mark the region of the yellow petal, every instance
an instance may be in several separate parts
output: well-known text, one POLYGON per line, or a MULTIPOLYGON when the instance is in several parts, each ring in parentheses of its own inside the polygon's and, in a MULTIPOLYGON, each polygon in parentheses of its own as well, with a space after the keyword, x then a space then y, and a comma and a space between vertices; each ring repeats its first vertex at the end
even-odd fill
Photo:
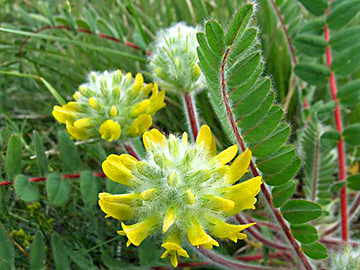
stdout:
POLYGON ((227 213, 228 215, 235 214, 245 209, 255 209, 255 206, 256 200, 255 196, 259 193, 262 182, 261 179, 261 175, 239 184, 221 189, 225 198, 231 200, 235 202, 235 206, 232 210, 227 213))
MULTIPOLYGON (((215 218, 210 218, 209 220, 212 226, 210 226, 209 225, 211 234, 215 236, 216 237, 224 239, 225 238, 229 238, 235 242, 240 238, 237 238, 239 232, 254 225, 256 223, 252 223, 241 225, 239 225, 229 224, 219 219, 215 218)), ((242 240, 244 236, 241 234, 239 235, 242 240)))
POLYGON ((81 95, 79 91, 76 91, 73 95, 74 100, 78 101, 80 99, 81 95))
POLYGON ((124 194, 119 194, 113 195, 109 193, 99 193, 99 199, 108 202, 117 203, 131 205, 135 205, 139 204, 139 194, 134 193, 124 194))
POLYGON ((153 188, 151 189, 149 189, 144 191, 140 193, 140 198, 145 201, 147 201, 153 198, 157 192, 158 190, 153 188))
POLYGON ((195 201, 195 197, 193 193, 189 190, 186 192, 187 199, 189 204, 190 203, 192 205, 193 205, 195 201))
POLYGON ((52 114, 57 121, 63 124, 65 124, 67 121, 71 123, 74 121, 77 114, 77 111, 69 107, 67 103, 66 105, 59 107, 61 106, 54 106, 53 109, 52 114))
POLYGON ((88 100, 88 102, 91 108, 95 109, 95 110, 99 108, 99 104, 98 100, 94 97, 90 97, 88 100))
POLYGON ((111 155, 107 157, 107 158, 102 164, 102 168, 106 176, 110 179, 118 183, 129 186, 131 185, 131 181, 134 177, 129 169, 122 163, 120 157, 115 155, 111 155))
POLYGON ((119 157, 119 161, 124 164, 124 166, 130 170, 134 170, 136 167, 136 163, 137 165, 138 160, 132 156, 127 154, 121 154, 119 157))
POLYGON ((130 205, 114 202, 108 201, 100 198, 99 203, 101 210, 107 214, 107 217, 112 217, 118 220, 128 220, 133 218, 133 210, 130 205))
POLYGON ((89 138, 88 130, 85 128, 77 128, 71 124, 71 123, 67 121, 66 124, 66 128, 68 132, 71 136, 73 138, 80 140, 85 140, 89 138))
POLYGON ((208 195, 204 197, 209 200, 209 207, 217 211, 225 211, 225 212, 229 211, 233 209, 235 205, 234 201, 217 196, 213 195, 208 195))
POLYGON ((155 146, 163 144, 167 141, 166 140, 164 136, 161 132, 156 129, 150 129, 152 130, 148 131, 143 134, 143 141, 145 149, 148 150, 152 147, 155 146))
POLYGON ((99 129, 99 133, 100 133, 102 138, 107 140, 109 141, 118 140, 121 134, 121 128, 119 123, 112 121, 114 120, 108 119, 110 120, 107 120, 103 123, 102 124, 99 129))
POLYGON ((92 118, 82 118, 84 119, 79 119, 75 121, 73 125, 74 125, 74 127, 78 129, 87 128, 93 127, 93 125, 91 119, 92 118))
POLYGON ((232 145, 211 159, 211 163, 215 164, 219 164, 224 165, 231 161, 236 155, 238 151, 238 149, 237 145, 232 145))
POLYGON ((158 219, 154 217, 150 217, 138 223, 131 225, 126 225, 123 223, 121 223, 122 228, 130 242, 130 243, 136 245, 134 246, 139 246, 142 241, 153 231, 158 223, 158 219))
POLYGON ((177 267, 178 263, 177 256, 175 253, 172 253, 170 256, 170 260, 172 265, 175 267, 177 267))
POLYGON ((230 185, 234 183, 238 180, 247 172, 248 172, 248 168, 251 160, 251 156, 252 156, 251 150, 247 149, 237 157, 231 165, 225 177, 226 177, 226 183, 230 185))
POLYGON ((213 136, 209 127, 210 126, 204 125, 200 128, 196 143, 199 145, 203 143, 206 150, 210 156, 215 156, 216 154, 216 145, 215 140, 213 136))
POLYGON ((183 147, 186 147, 188 144, 188 136, 186 132, 184 132, 182 138, 182 143, 183 147))
POLYGON ((131 81, 132 79, 132 75, 129 71, 127 74, 126 72, 125 78, 126 80, 131 81))
POLYGON ((212 248, 213 245, 218 246, 220 245, 204 231, 196 217, 194 217, 190 222, 187 227, 186 230, 188 238, 192 246, 202 246, 208 248, 212 248))
POLYGON ((138 95, 142 87, 143 87, 144 81, 142 74, 138 73, 137 74, 135 78, 134 82, 131 88, 131 89, 134 94, 134 95, 138 95))
POLYGON ((145 97, 149 95, 153 88, 153 84, 151 83, 149 84, 148 84, 144 86, 143 87, 141 91, 142 92, 142 96, 145 97))
POLYGON ((176 267, 177 265, 177 255, 184 257, 189 258, 189 256, 187 252, 180 245, 180 234, 179 232, 177 233, 173 233, 166 237, 166 242, 160 246, 166 249, 164 253, 162 254, 161 258, 165 258, 168 255, 170 255, 170 260, 172 264, 176 267))
POLYGON ((165 91, 163 89, 159 94, 155 96, 151 96, 150 101, 150 103, 146 110, 146 114, 147 113, 151 115, 154 115, 156 112, 164 107, 165 107, 166 104, 164 102, 165 95, 165 91))
POLYGON ((146 99, 133 106, 131 110, 130 115, 132 118, 136 118, 137 117, 144 112, 145 112, 148 107, 150 103, 150 100, 148 99, 146 99))
POLYGON ((150 128, 152 124, 152 118, 151 116, 147 114, 142 114, 144 115, 141 115, 133 122, 128 131, 128 135, 131 137, 135 137, 140 135, 150 128))
POLYGON ((116 106, 113 105, 110 109, 109 111, 109 115, 110 117, 114 117, 118 115, 118 111, 116 107, 116 106))
POLYGON ((163 233, 165 233, 175 221, 176 217, 175 216, 174 209, 172 208, 170 208, 166 214, 163 221, 163 233))

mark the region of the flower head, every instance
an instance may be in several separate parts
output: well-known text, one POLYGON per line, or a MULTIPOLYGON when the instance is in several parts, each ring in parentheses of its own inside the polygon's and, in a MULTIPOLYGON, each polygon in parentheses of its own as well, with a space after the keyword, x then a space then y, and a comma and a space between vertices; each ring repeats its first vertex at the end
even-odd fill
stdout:
POLYGON ((239 149, 234 145, 217 154, 215 141, 208 126, 204 125, 201 128, 195 144, 188 142, 186 133, 180 138, 170 135, 167 139, 162 133, 155 129, 143 133, 143 142, 148 154, 145 160, 139 161, 128 155, 110 155, 102 165, 104 173, 113 181, 129 186, 131 190, 129 194, 115 195, 104 193, 99 194, 99 203, 102 210, 109 216, 125 222, 134 221, 132 225, 121 224, 123 229, 118 233, 127 236, 129 244, 139 245, 148 236, 158 231, 162 232, 164 239, 162 246, 165 250, 162 258, 169 256, 172 264, 177 266, 177 256, 189 257, 182 245, 188 243, 194 246, 208 249, 219 245, 215 237, 221 239, 229 239, 236 242, 247 237, 242 231, 254 224, 235 225, 227 223, 226 219, 230 216, 243 210, 255 208, 256 196, 260 189, 261 177, 256 177, 249 180, 237 183, 247 171, 251 158, 251 151, 247 150, 235 158, 239 149), (232 161, 231 165, 227 164, 232 161))
POLYGON ((196 35, 198 29, 193 27, 187 26, 181 22, 169 28, 162 30, 158 33, 153 45, 154 49, 150 59, 149 69, 160 86, 168 90, 176 93, 189 92, 202 89, 206 87, 205 79, 201 72, 198 62, 198 58, 196 49, 198 45, 196 35))
POLYGON ((78 91, 73 95, 74 100, 62 106, 54 106, 52 113, 56 120, 66 125, 67 130, 73 138, 80 140, 97 137, 110 141, 121 139, 125 140, 129 137, 135 137, 140 135, 148 129, 152 124, 152 116, 159 110, 165 106, 164 100, 165 90, 159 92, 157 84, 145 84, 142 75, 138 73, 134 79, 130 73, 124 74, 119 70, 114 72, 90 73, 88 82, 80 86, 78 91))

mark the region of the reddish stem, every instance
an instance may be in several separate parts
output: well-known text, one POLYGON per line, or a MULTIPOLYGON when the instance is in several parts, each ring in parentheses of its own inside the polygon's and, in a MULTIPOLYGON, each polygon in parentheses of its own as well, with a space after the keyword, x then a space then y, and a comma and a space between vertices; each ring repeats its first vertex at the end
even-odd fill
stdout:
MULTIPOLYGON (((331 49, 329 45, 327 45, 326 50, 326 59, 328 68, 330 72, 329 84, 332 98, 336 105, 335 110, 335 122, 337 131, 339 132, 341 136, 337 145, 338 155, 339 181, 346 181, 345 155, 344 141, 342 135, 343 130, 342 127, 341 115, 339 103, 337 97, 337 87, 334 73, 331 69, 332 59, 332 54, 331 49)), ((342 238, 344 242, 348 242, 348 226, 347 205, 346 184, 340 191, 341 218, 342 238)), ((325 42, 329 43, 330 39, 330 35, 328 25, 325 23, 324 32, 325 42)), ((326 12, 326 17, 329 15, 330 7, 326 12)))
MULTIPOLYGON (((252 227, 248 227, 247 230, 252 236, 261 242, 265 245, 269 247, 285 251, 289 251, 289 247, 285 245, 278 243, 277 243, 272 240, 267 239, 264 237, 253 228, 252 227)), ((237 214, 235 217, 239 223, 244 224, 248 223, 248 221, 244 219, 239 215, 241 214, 237 214)))
MULTIPOLYGON (((293 236, 289 228, 280 211, 274 206, 272 201, 272 197, 264 182, 261 186, 261 189, 267 203, 273 213, 281 228, 295 252, 305 269, 309 270, 313 269, 303 252, 300 246, 293 236)), ((236 139, 242 151, 246 151, 246 147, 242 139, 238 130, 234 119, 232 113, 226 92, 225 67, 227 58, 229 54, 231 46, 235 40, 236 34, 227 49, 222 61, 221 74, 221 83, 223 100, 225 104, 226 112, 230 122, 230 124, 236 139)), ((260 175, 255 166, 254 162, 251 160, 250 164, 250 168, 252 172, 255 177, 260 175)))
POLYGON ((134 149, 132 145, 128 144, 125 144, 124 147, 127 152, 131 155, 138 160, 140 160, 140 158, 137 153, 135 149, 134 149))
POLYGON ((198 134, 198 125, 194 103, 192 97, 190 93, 186 92, 185 92, 184 96, 187 113, 188 118, 190 123, 192 134, 195 142, 198 134))
MULTIPOLYGON (((298 62, 297 58, 295 54, 295 50, 293 45, 292 44, 291 38, 288 32, 288 30, 285 22, 283 18, 279 9, 274 1, 275 0, 270 0, 272 6, 279 20, 285 36, 288 47, 290 53, 290 57, 294 66, 296 66, 298 62)), ((306 109, 310 108, 309 107, 309 106, 307 98, 306 96, 303 103, 303 107, 306 109)))
MULTIPOLYGON (((138 50, 142 49, 137 45, 133 43, 128 41, 124 42, 121 41, 121 39, 101 33, 98 33, 97 36, 101 38, 107 39, 118 43, 123 44, 128 47, 138 50)), ((36 31, 34 31, 34 33, 38 33, 49 29, 58 29, 71 31, 73 29, 69 26, 65 25, 59 25, 54 27, 52 26, 47 26, 43 27, 36 31)), ((22 42, 19 48, 19 64, 21 65, 22 62, 23 48, 27 42, 31 37, 32 36, 27 36, 22 42)), ((83 33, 90 34, 95 34, 95 33, 89 30, 82 28, 76 28, 76 31, 83 33)), ((151 54, 151 51, 147 50, 146 49, 146 54, 149 55, 151 54)))

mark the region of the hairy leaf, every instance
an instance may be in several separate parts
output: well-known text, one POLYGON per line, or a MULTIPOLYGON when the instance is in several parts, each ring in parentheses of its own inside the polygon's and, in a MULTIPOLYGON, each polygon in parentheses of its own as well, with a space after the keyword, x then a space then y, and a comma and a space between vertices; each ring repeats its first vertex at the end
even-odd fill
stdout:
POLYGON ((294 193, 295 192, 297 183, 294 181, 290 181, 282 185, 274 187, 272 191, 273 202, 275 207, 281 207, 294 193))
POLYGON ((316 219, 322 215, 322 211, 321 206, 315 203, 303 200, 292 200, 287 202, 281 207, 281 208, 284 218, 293 224, 302 224, 310 221, 316 219))
POLYGON ((304 6, 306 9, 315 15, 319 16, 323 14, 327 8, 327 1, 325 0, 315 0, 317 1, 311 0, 299 0, 304 6))
POLYGON ((354 174, 356 175, 352 175, 347 178, 347 184, 349 188, 355 190, 360 191, 360 174, 354 174))
POLYGON ((7 176, 9 180, 14 180, 15 176, 21 172, 22 151, 22 143, 20 137, 17 135, 12 135, 9 140, 6 155, 6 170, 7 176))
POLYGON ((323 37, 322 36, 303 34, 297 36, 294 40, 294 44, 297 49, 303 54, 316 57, 321 56, 325 53, 326 43, 323 37))
POLYGON ((326 85, 330 76, 330 73, 328 69, 325 65, 313 64, 298 64, 295 68, 295 72, 297 76, 309 83, 312 84, 319 86, 326 85))
POLYGON ((55 233, 52 238, 51 245, 52 247, 55 264, 57 270, 61 270, 70 269, 70 263, 67 255, 66 248, 63 242, 63 241, 57 233, 55 233))
POLYGON ((68 179, 64 178, 63 178, 57 173, 52 173, 48 175, 46 183, 46 189, 49 201, 53 203, 54 205, 59 206, 63 205, 70 199, 71 193, 71 185, 68 179))
POLYGON ((46 258, 45 249, 45 244, 43 236, 41 232, 37 232, 30 248, 30 269, 33 270, 40 270, 43 268, 45 259, 46 258))
POLYGON ((345 128, 343 132, 343 137, 344 135, 345 142, 352 146, 356 146, 360 144, 360 124, 354 124, 345 128))
MULTIPOLYGON (((333 8, 331 10, 329 15, 327 19, 327 23, 329 24, 330 28, 337 29, 344 26, 346 24, 360 11, 360 2, 357 0, 345 0, 338 4, 333 8)), ((313 1, 316 2, 318 1, 313 1)))
POLYGON ((309 244, 318 240, 319 237, 316 229, 314 226, 307 224, 304 224, 300 225, 291 225, 291 230, 295 238, 300 242, 304 244, 309 244))
POLYGON ((313 242, 315 243, 308 244, 304 244, 302 245, 302 249, 306 255, 315 260, 321 260, 327 258, 327 250, 325 246, 317 242, 313 242))
POLYGON ((78 171, 81 166, 81 163, 80 156, 76 147, 70 137, 68 133, 64 131, 60 131, 58 137, 59 141, 59 145, 60 155, 63 167, 63 170, 66 172, 73 173, 78 171))
POLYGON ((33 136, 33 141, 35 146, 35 150, 37 162, 39 169, 41 174, 44 175, 48 173, 48 164, 46 156, 42 138, 41 137, 37 131, 34 131, 33 136))
POLYGON ((35 201, 39 199, 39 191, 38 186, 34 183, 30 182, 26 176, 22 175, 17 175, 15 179, 15 181, 14 185, 16 194, 18 195, 20 199, 25 201, 27 202, 31 202, 35 201))

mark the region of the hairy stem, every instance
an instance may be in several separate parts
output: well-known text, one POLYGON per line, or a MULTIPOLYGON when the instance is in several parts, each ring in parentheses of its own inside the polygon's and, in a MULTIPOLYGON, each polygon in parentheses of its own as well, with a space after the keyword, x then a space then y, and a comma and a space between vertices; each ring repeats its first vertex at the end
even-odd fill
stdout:
MULTIPOLYGON (((326 51, 326 61, 330 72, 329 85, 333 101, 336 103, 335 112, 335 122, 337 131, 339 132, 341 136, 337 145, 338 159, 339 181, 345 181, 346 179, 345 152, 345 149, 342 134, 343 130, 342 128, 341 113, 339 103, 337 97, 337 87, 334 72, 331 71, 332 57, 331 47, 327 44, 326 51)), ((348 242, 348 226, 347 205, 346 184, 340 191, 341 218, 342 238, 344 242, 348 242)), ((327 24, 325 24, 324 33, 325 40, 328 44, 330 40, 330 34, 329 29, 327 24)), ((326 12, 326 18, 330 12, 330 6, 326 12)))
MULTIPOLYGON (((281 213, 273 204, 271 195, 264 182, 261 186, 262 192, 269 207, 276 219, 281 229, 284 233, 290 244, 293 248, 297 256, 305 269, 310 270, 313 268, 303 252, 300 246, 292 234, 289 227, 286 222, 281 213)), ((245 144, 241 137, 232 114, 231 108, 228 99, 226 92, 225 75, 225 69, 226 61, 230 51, 231 45, 227 49, 222 61, 221 74, 221 85, 223 100, 225 104, 226 112, 234 135, 242 151, 246 150, 245 144)), ((255 177, 260 175, 258 171, 255 166, 254 162, 251 160, 250 164, 250 168, 252 173, 255 177)))
POLYGON ((197 137, 199 129, 198 126, 198 120, 197 120, 195 104, 192 96, 189 92, 185 92, 183 98, 184 96, 184 101, 186 108, 186 115, 189 121, 190 126, 192 135, 194 140, 195 141, 197 137))

